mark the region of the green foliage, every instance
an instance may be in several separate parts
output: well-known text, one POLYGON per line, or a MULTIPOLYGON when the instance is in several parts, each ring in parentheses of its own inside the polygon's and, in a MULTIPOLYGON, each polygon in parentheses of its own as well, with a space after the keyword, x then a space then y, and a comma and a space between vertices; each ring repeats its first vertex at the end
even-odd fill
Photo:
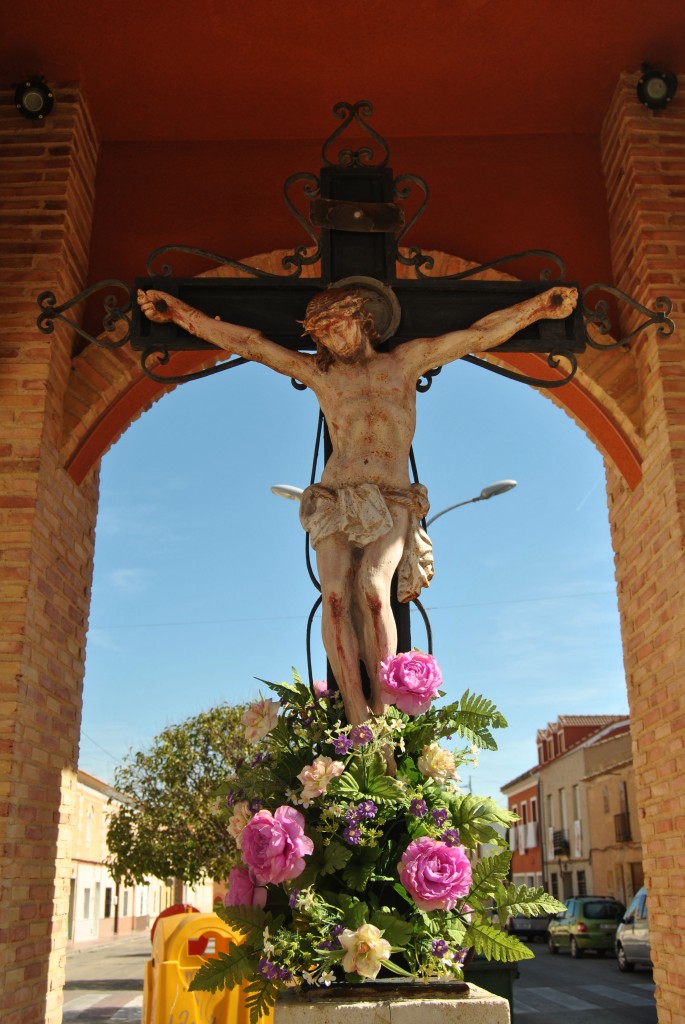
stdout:
POLYGON ((224 988, 231 988, 252 977, 255 967, 254 956, 248 948, 240 946, 233 946, 230 954, 218 953, 215 958, 209 959, 198 969, 189 986, 190 991, 206 991, 215 992, 224 988))
POLYGON ((227 831, 226 822, 220 813, 220 790, 225 790, 238 759, 255 754, 255 747, 245 741, 241 720, 245 707, 222 705, 175 725, 169 726, 154 739, 149 749, 129 754, 115 773, 114 787, 125 797, 123 804, 110 820, 107 835, 110 871, 117 881, 141 882, 146 875, 162 878, 173 877, 194 883, 204 878, 225 879, 238 858, 235 844, 227 831))
MULTIPOLYGON (((271 815, 287 806, 292 827, 301 828, 312 845, 297 876, 279 885, 266 883, 266 908, 218 907, 218 915, 243 937, 240 945, 199 971, 192 988, 211 990, 246 979, 251 1024, 255 1024, 272 1006, 279 987, 288 983, 328 984, 337 978, 360 982, 352 954, 359 942, 383 973, 420 978, 435 976, 461 977, 464 951, 471 946, 492 960, 513 961, 531 956, 529 948, 488 920, 491 907, 532 913, 557 905, 544 892, 506 884, 511 857, 501 833, 514 817, 490 799, 460 792, 455 775, 460 765, 473 763, 478 748, 496 748, 491 732, 507 724, 498 709, 484 697, 466 691, 458 702, 412 717, 392 707, 365 723, 364 736, 346 723, 339 695, 313 695, 296 674, 292 683, 268 684, 280 700, 279 720, 266 739, 267 756, 262 762, 238 767, 228 783, 240 805, 236 810, 236 827, 242 827, 255 799, 271 815), (421 911, 421 893, 405 875, 406 888, 400 881, 400 864, 411 842, 427 839, 410 854, 452 860, 464 885, 444 896, 441 910, 421 911), (471 850, 484 843, 494 844, 495 852, 470 867, 463 849, 451 851, 456 844, 471 850), (452 751, 437 742, 441 737, 460 735, 470 746, 452 751)), ((241 878, 249 886, 248 863, 241 878)))
POLYGON ((501 918, 507 915, 523 914, 527 916, 536 916, 546 913, 555 913, 565 909, 565 905, 550 895, 541 887, 530 889, 523 885, 517 886, 512 883, 506 885, 500 882, 494 890, 494 898, 501 918))
POLYGON ((535 958, 532 950, 515 936, 508 934, 492 924, 480 922, 471 924, 467 929, 465 935, 465 942, 475 948, 476 953, 501 962, 513 962, 521 960, 535 958))

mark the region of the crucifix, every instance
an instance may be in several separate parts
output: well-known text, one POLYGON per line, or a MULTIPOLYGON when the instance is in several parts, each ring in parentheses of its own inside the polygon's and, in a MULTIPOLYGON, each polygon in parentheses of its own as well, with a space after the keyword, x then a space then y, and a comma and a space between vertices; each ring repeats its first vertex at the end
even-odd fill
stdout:
MULTIPOLYGON (((337 105, 334 111, 344 124, 324 143, 321 176, 293 175, 286 183, 286 200, 315 243, 313 248, 300 247, 283 259, 283 275, 216 258, 251 276, 239 278, 175 278, 167 274, 136 279, 131 328, 133 347, 142 351, 142 367, 157 380, 179 380, 157 374, 149 364, 167 362, 170 352, 215 346, 236 357, 191 378, 251 361, 260 362, 315 392, 326 426, 324 471, 303 493, 300 518, 316 552, 320 581, 324 647, 350 724, 359 724, 385 708, 378 668, 387 656, 410 648, 408 605, 433 576, 432 551, 425 529, 427 491, 417 480, 411 450, 416 414, 416 394, 444 364, 461 358, 539 386, 560 386, 575 373, 575 356, 589 342, 575 284, 473 279, 482 267, 446 278, 431 276, 432 258, 415 247, 406 251, 398 244, 421 210, 406 225, 402 203, 414 185, 428 195, 425 184, 412 174, 393 178, 385 142, 365 122, 372 108, 364 102, 337 105), (553 367, 561 354, 572 368, 567 377, 534 381, 480 360, 479 353, 504 350, 546 352, 553 367), (365 132, 372 145, 338 150, 335 162, 327 155, 352 123, 365 132), (308 219, 301 218, 289 198, 289 190, 300 182, 309 201, 308 219), (302 277, 303 266, 318 264, 320 277, 302 277), (414 268, 414 279, 397 275, 401 264, 414 268)), ((664 313, 645 310, 653 323, 670 324, 664 313)), ((42 295, 44 311, 52 305, 42 295)))

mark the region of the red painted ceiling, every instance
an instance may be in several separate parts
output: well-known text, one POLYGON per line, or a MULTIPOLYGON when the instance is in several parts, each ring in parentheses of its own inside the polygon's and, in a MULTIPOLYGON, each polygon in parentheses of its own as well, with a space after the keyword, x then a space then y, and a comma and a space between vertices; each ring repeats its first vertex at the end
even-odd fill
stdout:
POLYGON ((330 131, 330 111, 335 101, 372 100, 377 124, 386 137, 597 132, 619 73, 636 70, 643 60, 685 72, 685 3, 681 0, 349 0, 334 4, 328 0, 164 0, 33 0, 6 10, 0 48, 0 79, 8 84, 41 73, 52 83, 81 80, 91 105, 101 140, 198 140, 324 137, 330 131))

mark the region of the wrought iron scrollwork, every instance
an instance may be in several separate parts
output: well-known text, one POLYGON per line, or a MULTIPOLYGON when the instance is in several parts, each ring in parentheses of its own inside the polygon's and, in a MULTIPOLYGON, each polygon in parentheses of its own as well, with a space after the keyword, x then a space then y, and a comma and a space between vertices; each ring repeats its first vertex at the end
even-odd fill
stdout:
POLYGON ((675 331, 675 323, 669 316, 673 306, 672 301, 666 296, 657 297, 651 310, 627 294, 611 285, 599 283, 588 286, 582 293, 583 309, 586 326, 594 325, 600 335, 609 335, 612 327, 609 315, 609 306, 607 300, 599 299, 592 310, 588 304, 588 297, 591 293, 604 292, 626 303, 644 315, 646 319, 637 326, 628 334, 618 340, 605 343, 592 338, 586 329, 586 343, 594 349, 607 351, 626 346, 638 334, 650 325, 657 325, 657 337, 662 338, 670 336, 675 331))
POLYGON ((578 367, 575 354, 567 350, 559 349, 549 353, 547 360, 548 365, 554 369, 559 369, 561 359, 567 361, 570 367, 566 375, 557 379, 541 378, 536 378, 513 371, 471 355, 461 356, 462 360, 483 368, 512 380, 543 389, 553 389, 561 387, 570 382, 576 374, 578 367))
POLYGON ((38 304, 41 311, 37 319, 37 327, 44 334, 51 334, 55 328, 55 320, 64 323, 87 341, 104 348, 116 349, 126 344, 130 339, 130 320, 128 315, 132 306, 132 288, 120 279, 105 279, 84 290, 64 303, 58 306, 55 294, 51 291, 44 291, 38 297, 38 304), (65 316, 64 313, 99 291, 111 288, 121 289, 126 297, 126 302, 121 304, 113 293, 106 295, 103 301, 105 313, 102 323, 104 332, 109 335, 115 333, 120 325, 125 325, 125 329, 121 336, 116 338, 108 338, 94 337, 86 331, 75 321, 65 316))
MULTIPOLYGON (((552 262, 556 268, 556 276, 552 276, 553 270, 549 267, 543 267, 539 276, 540 281, 552 282, 564 280, 566 272, 565 263, 559 255, 549 250, 537 249, 532 249, 502 257, 484 264, 477 265, 456 273, 447 275, 440 275, 439 279, 455 281, 469 278, 488 270, 499 268, 509 263, 532 257, 539 257, 552 262)), ((414 250, 415 258, 409 261, 415 265, 417 278, 431 276, 422 272, 424 268, 428 270, 432 269, 432 263, 418 259, 417 256, 423 256, 419 250, 414 250)))
MULTIPOLYGON (((423 197, 417 210, 405 224, 402 230, 395 238, 395 244, 399 247, 401 241, 408 232, 421 217, 427 206, 429 199, 429 188, 424 179, 416 175, 406 173, 398 176, 394 182, 394 197, 404 202, 411 196, 413 188, 417 188, 423 193, 423 197)), ((398 262, 405 262, 399 256, 398 250, 398 262)))
POLYGON ((385 167, 389 158, 389 148, 386 141, 364 120, 373 114, 373 106, 370 101, 361 100, 353 104, 342 102, 336 104, 333 109, 334 116, 344 122, 325 140, 322 149, 322 160, 328 166, 362 167, 367 166, 385 167), (334 144, 353 122, 359 126, 363 131, 380 149, 380 158, 374 162, 374 149, 370 146, 365 146, 356 150, 348 149, 337 149, 337 159, 329 159, 329 151, 336 148, 334 144))
POLYGON ((246 364, 249 360, 242 357, 235 357, 225 362, 197 371, 182 375, 161 375, 154 372, 149 365, 152 360, 156 359, 156 366, 166 365, 169 361, 170 355, 167 349, 162 344, 146 348, 141 355, 141 367, 146 376, 157 382, 164 384, 178 384, 200 379, 246 364))
POLYGON ((158 272, 154 268, 154 263, 161 255, 174 252, 201 257, 210 261, 219 266, 227 266, 256 278, 275 279, 282 279, 286 276, 299 277, 299 269, 291 275, 278 274, 260 269, 244 262, 233 260, 210 251, 190 246, 178 244, 169 244, 155 249, 148 257, 146 264, 146 272, 149 277, 171 276, 173 271, 170 264, 164 263, 158 272))
POLYGON ((440 374, 442 367, 438 366, 422 374, 416 384, 416 390, 421 393, 424 393, 428 391, 432 385, 433 378, 440 374))
POLYGON ((321 258, 321 237, 314 230, 310 219, 300 212, 290 196, 296 185, 302 185, 302 191, 305 198, 309 201, 316 198, 320 195, 320 182, 317 176, 308 172, 301 172, 291 175, 285 182, 283 188, 283 196, 286 204, 297 221, 302 226, 314 243, 314 251, 308 254, 306 246, 297 246, 294 251, 283 258, 282 264, 285 269, 294 268, 293 276, 299 276, 302 266, 316 263, 321 258))

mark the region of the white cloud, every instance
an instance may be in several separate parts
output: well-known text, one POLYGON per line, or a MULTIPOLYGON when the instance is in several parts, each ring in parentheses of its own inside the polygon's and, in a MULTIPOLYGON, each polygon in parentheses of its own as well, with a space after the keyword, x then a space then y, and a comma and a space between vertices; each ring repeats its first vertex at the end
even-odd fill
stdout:
POLYGON ((120 568, 122 569, 113 570, 108 573, 107 578, 112 587, 121 592, 130 594, 135 593, 141 593, 146 587, 147 583, 146 579, 147 573, 143 570, 139 568, 120 568))

